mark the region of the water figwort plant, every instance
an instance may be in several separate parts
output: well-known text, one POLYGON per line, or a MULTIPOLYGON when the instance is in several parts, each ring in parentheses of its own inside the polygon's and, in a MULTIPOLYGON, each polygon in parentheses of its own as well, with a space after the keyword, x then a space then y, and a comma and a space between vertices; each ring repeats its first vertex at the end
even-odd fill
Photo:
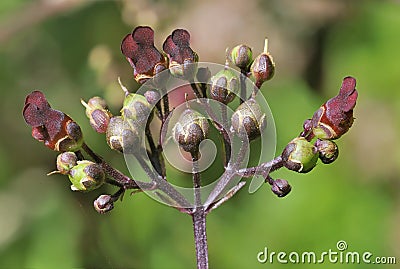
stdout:
POLYGON ((166 39, 161 53, 154 45, 154 32, 149 26, 139 26, 123 38, 121 46, 122 53, 133 69, 134 79, 143 87, 133 94, 119 81, 125 94, 125 98, 119 115, 114 115, 109 111, 105 100, 96 96, 82 102, 91 125, 97 133, 104 134, 110 148, 124 154, 127 165, 138 165, 140 169, 131 169, 132 177, 125 175, 113 167, 90 148, 84 139, 79 125, 64 113, 52 108, 41 91, 34 91, 26 97, 23 110, 23 116, 27 124, 32 127, 32 137, 59 153, 56 164, 57 170, 48 174, 60 173, 69 177, 72 191, 89 192, 107 183, 119 188, 114 194, 102 194, 94 202, 94 209, 102 214, 113 210, 115 204, 127 190, 147 193, 152 197, 192 217, 198 269, 208 268, 208 251, 206 227, 206 215, 233 197, 252 177, 262 177, 262 181, 270 185, 273 193, 284 198, 292 189, 286 179, 273 179, 270 174, 283 167, 299 173, 308 173, 315 167, 319 159, 325 164, 333 163, 338 156, 338 147, 334 141, 347 132, 353 123, 353 110, 357 99, 356 80, 351 77, 344 78, 338 95, 328 100, 304 123, 300 134, 287 144, 282 153, 267 161, 261 161, 257 166, 247 167, 246 159, 250 153, 249 143, 260 138, 273 124, 273 120, 260 103, 262 96, 259 88, 274 76, 275 66, 266 41, 264 51, 253 59, 252 49, 247 45, 241 44, 227 51, 226 64, 215 68, 198 62, 199 57, 190 46, 190 34, 184 29, 176 29, 166 39), (224 172, 214 183, 204 186, 201 173, 207 168, 202 167, 202 155, 209 151, 201 147, 209 138, 212 127, 220 133, 224 172), (173 159, 186 154, 190 156, 191 169, 185 172, 192 177, 192 188, 187 189, 174 185, 166 172, 166 146, 170 141, 180 149, 173 159), (181 110, 178 103, 171 107, 170 94, 175 89, 186 98, 181 110), (183 91, 187 88, 194 92, 194 98, 190 98, 183 91), (141 169, 143 179, 133 172, 141 169), (233 102, 238 96, 239 104, 233 102))

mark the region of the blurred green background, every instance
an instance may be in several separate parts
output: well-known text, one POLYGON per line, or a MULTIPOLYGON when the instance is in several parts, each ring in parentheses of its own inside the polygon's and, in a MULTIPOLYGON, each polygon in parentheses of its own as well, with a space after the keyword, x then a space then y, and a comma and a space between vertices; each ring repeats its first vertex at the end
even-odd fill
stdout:
MULTIPOLYGON (((132 89, 138 86, 132 79, 132 71, 119 49, 121 39, 137 25, 151 25, 156 31, 156 45, 160 47, 165 37, 175 28, 187 28, 192 35, 192 48, 198 52, 201 61, 224 63, 225 47, 245 43, 253 47, 254 55, 262 50, 264 37, 269 37, 270 50, 277 65, 276 77, 262 88, 274 115, 277 127, 278 153, 300 131, 303 120, 307 118, 327 99, 336 94, 344 76, 351 75, 358 79, 359 98, 355 111, 356 120, 351 131, 338 141, 340 152, 339 160, 328 166, 320 164, 309 174, 301 175, 283 170, 272 175, 289 180, 293 188, 289 196, 279 200, 265 185, 251 196, 245 189, 208 217, 210 268, 376 268, 376 265, 356 264, 259 264, 255 256, 266 247, 271 251, 314 251, 318 253, 336 249, 336 241, 346 240, 349 251, 371 252, 376 256, 395 256, 400 263, 400 234, 398 226, 400 219, 399 177, 400 173, 400 122, 400 6, 399 1, 272 0, 174 1, 168 0, 103 1, 64 0, 1 0, 0 5, 0 180, 0 268, 196 268, 191 221, 189 217, 154 201, 143 194, 125 197, 109 215, 98 215, 91 204, 100 193, 114 191, 105 187, 88 194, 70 192, 68 178, 61 176, 46 177, 46 173, 55 169, 55 154, 33 139, 21 113, 25 96, 34 89, 43 90, 52 106, 67 113, 81 125, 88 143, 114 165, 125 172, 123 157, 108 149, 103 136, 96 134, 89 126, 79 99, 99 95, 106 98, 112 111, 117 112, 124 97, 117 83, 118 76, 132 89)), ((397 264, 378 267, 398 268, 397 264)))

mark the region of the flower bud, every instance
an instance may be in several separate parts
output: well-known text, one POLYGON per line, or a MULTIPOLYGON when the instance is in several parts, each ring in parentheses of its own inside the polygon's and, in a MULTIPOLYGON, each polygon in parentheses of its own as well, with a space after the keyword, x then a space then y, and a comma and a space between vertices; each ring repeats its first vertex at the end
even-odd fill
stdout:
POLYGON ((252 64, 251 69, 252 74, 255 79, 255 83, 258 88, 260 88, 262 84, 266 81, 270 80, 274 75, 275 71, 275 64, 271 55, 269 54, 268 49, 268 43, 267 38, 265 41, 264 52, 257 56, 252 64))
POLYGON ((230 57, 231 62, 236 66, 242 70, 244 70, 248 71, 253 59, 252 58, 252 50, 249 46, 241 44, 235 47, 231 50, 230 57))
POLYGON ((85 160, 83 161, 78 161, 76 165, 70 170, 69 174, 69 178, 72 184, 71 186, 71 190, 76 191, 90 191, 95 189, 101 186, 105 181, 105 174, 101 166, 95 163, 90 161, 85 160))
POLYGON ((291 190, 291 186, 289 184, 287 180, 281 179, 277 179, 273 181, 271 188, 272 192, 278 196, 279 197, 284 197, 288 194, 289 194, 291 190))
POLYGON ((325 140, 317 139, 316 143, 315 141, 315 146, 316 146, 319 153, 319 157, 324 164, 329 164, 336 160, 338 156, 339 152, 337 144, 334 142, 329 140, 325 140))
POLYGON ((239 81, 234 71, 227 66, 211 78, 211 85, 210 94, 213 99, 218 101, 224 104, 227 104, 233 101, 236 95, 239 90, 239 81))
POLYGON ((306 173, 312 170, 315 166, 317 162, 318 158, 318 152, 316 147, 312 143, 308 142, 305 138, 301 137, 297 137, 290 142, 285 148, 282 154, 282 158, 284 162, 284 166, 290 170, 295 171, 301 173, 306 173))
POLYGON ((187 108, 182 114, 179 119, 179 120, 175 125, 173 129, 173 137, 176 142, 181 146, 184 151, 194 154, 198 153, 200 144, 203 140, 207 138, 209 129, 209 124, 207 120, 204 116, 197 112, 191 109, 187 108))
POLYGON ((94 202, 94 207, 97 212, 101 214, 107 213, 107 212, 111 211, 114 207, 113 200, 111 196, 112 195, 100 195, 94 202))
POLYGON ((144 126, 148 120, 151 120, 152 112, 152 107, 150 103, 146 99, 144 96, 137 94, 131 93, 125 96, 121 112, 123 119, 128 120, 133 120, 136 124, 144 126))
POLYGON ((160 95, 159 91, 155 90, 149 90, 144 93, 144 96, 149 104, 154 105, 161 99, 161 95, 160 95))
POLYGON ((262 112, 260 107, 255 100, 251 98, 240 105, 233 114, 231 118, 232 129, 239 137, 243 137, 247 136, 250 141, 255 139, 260 136, 266 125, 266 115, 262 112))
POLYGON ((111 118, 109 125, 106 132, 106 137, 107 143, 111 149, 121 152, 127 153, 132 152, 139 147, 140 143, 140 137, 134 124, 131 124, 132 126, 125 121, 123 119, 121 116, 116 116, 111 118))
POLYGON ((75 153, 73 152, 63 152, 57 156, 57 168, 58 172, 65 175, 68 174, 71 169, 77 164, 77 157, 75 153))
POLYGON ((90 120, 90 124, 95 131, 99 133, 105 133, 111 117, 112 117, 112 115, 108 110, 107 105, 104 99, 101 98, 96 96, 89 99, 88 103, 85 103, 82 99, 81 102, 83 106, 85 106, 86 110, 86 114, 87 116, 90 120))

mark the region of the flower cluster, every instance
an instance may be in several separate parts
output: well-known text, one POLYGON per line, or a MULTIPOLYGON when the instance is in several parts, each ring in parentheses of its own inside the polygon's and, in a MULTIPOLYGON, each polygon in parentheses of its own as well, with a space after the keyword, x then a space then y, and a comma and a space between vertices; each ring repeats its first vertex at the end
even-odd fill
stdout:
MULTIPOLYGON (((31 126, 33 138, 44 143, 48 148, 60 152, 56 161, 57 170, 48 174, 60 173, 69 177, 72 190, 85 192, 94 190, 107 183, 119 188, 114 194, 102 194, 92 204, 99 213, 106 213, 114 208, 114 204, 128 188, 140 191, 151 191, 162 201, 185 213, 192 215, 196 232, 198 228, 197 220, 203 218, 215 208, 229 199, 246 184, 245 178, 260 174, 271 187, 271 191, 279 197, 285 197, 292 189, 286 179, 273 179, 269 174, 283 167, 299 173, 309 173, 316 165, 319 159, 325 164, 333 163, 338 157, 338 145, 333 141, 347 133, 354 121, 353 112, 358 96, 355 77, 345 77, 338 95, 328 100, 304 123, 302 132, 290 141, 278 157, 254 167, 239 168, 249 148, 247 144, 261 137, 270 122, 258 101, 261 86, 275 76, 275 65, 266 40, 263 52, 254 58, 251 46, 240 44, 228 50, 225 65, 213 75, 209 68, 200 67, 198 54, 190 47, 190 33, 183 29, 176 29, 164 41, 161 52, 154 46, 154 30, 147 26, 139 26, 123 38, 120 50, 133 69, 134 79, 148 90, 142 94, 129 92, 119 80, 125 96, 119 115, 114 115, 109 111, 105 100, 97 96, 81 102, 92 127, 97 133, 104 134, 109 148, 125 154, 132 154, 150 180, 144 181, 128 177, 110 165, 100 156, 93 152, 85 142, 79 125, 63 112, 53 109, 41 91, 34 91, 27 96, 23 108, 23 116, 27 124, 31 126), (172 127, 172 138, 182 150, 191 154, 194 202, 183 195, 167 180, 167 171, 163 153, 163 140, 172 115, 178 113, 169 107, 169 94, 164 85, 170 75, 190 85, 199 104, 206 115, 200 113, 187 104, 187 108, 179 115, 178 120, 172 127), (225 172, 206 198, 202 199, 200 173, 197 169, 201 142, 208 138, 213 126, 220 134, 223 141, 224 164, 225 172), (231 158, 231 140, 240 141, 241 145, 238 155, 231 158), (227 112, 227 105, 233 106, 237 95, 240 99, 230 118, 227 112), (246 79, 252 79, 253 85, 248 94, 246 90, 246 79), (210 105, 210 101, 218 103, 222 109, 216 112, 210 105), (237 176, 241 176, 239 183, 232 181, 237 176), (150 123, 155 120, 159 121, 150 128, 150 123), (154 125, 158 133, 153 138, 154 125)), ((200 254, 199 259, 205 259, 200 254)))

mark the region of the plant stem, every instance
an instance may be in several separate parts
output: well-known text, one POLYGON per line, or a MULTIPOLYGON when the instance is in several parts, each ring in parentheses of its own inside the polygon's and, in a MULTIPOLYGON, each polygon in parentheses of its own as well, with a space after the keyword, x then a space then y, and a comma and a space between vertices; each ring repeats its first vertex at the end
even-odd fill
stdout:
POLYGON ((194 234, 196 253, 197 265, 197 269, 209 269, 208 262, 208 250, 206 230, 206 216, 205 211, 203 206, 199 206, 201 207, 197 207, 192 215, 194 234))
POLYGON ((242 69, 241 68, 240 81, 240 104, 247 100, 246 93, 246 82, 247 74, 246 70, 242 69))

